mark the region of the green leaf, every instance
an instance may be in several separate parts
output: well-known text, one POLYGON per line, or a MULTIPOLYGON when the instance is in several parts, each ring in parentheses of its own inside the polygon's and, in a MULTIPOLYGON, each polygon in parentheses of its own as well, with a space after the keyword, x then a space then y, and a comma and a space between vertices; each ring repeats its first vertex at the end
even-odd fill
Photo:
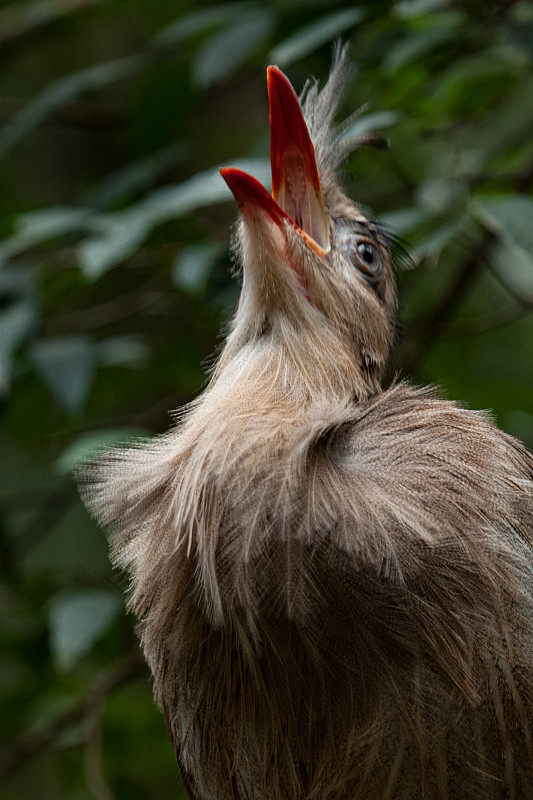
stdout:
POLYGON ((343 129, 341 139, 345 139, 356 138, 368 133, 379 132, 385 128, 395 125, 402 117, 401 112, 394 110, 387 110, 368 114, 364 114, 359 117, 352 123, 343 129))
POLYGON ((497 235, 499 242, 493 253, 493 263, 496 270, 516 294, 533 299, 533 199, 528 195, 516 194, 478 198, 471 204, 471 212, 490 231, 497 235))
POLYGON ((174 261, 172 272, 172 277, 175 284, 186 292, 193 294, 199 294, 204 291, 209 277, 216 262, 220 256, 223 249, 218 245, 211 243, 203 243, 184 248, 178 253, 174 261))
POLYGON ((365 11, 360 7, 358 8, 349 8, 326 15, 299 29, 295 33, 283 40, 273 48, 270 54, 271 61, 282 66, 286 66, 297 60, 302 58, 313 52, 323 45, 331 41, 341 34, 353 27, 365 17, 365 11))
POLYGON ((421 208, 430 214, 442 214, 448 211, 451 207, 456 205, 466 198, 467 187, 465 181, 453 176, 448 177, 441 177, 431 178, 420 182, 416 194, 416 198, 421 208))
POLYGON ((131 198, 135 194, 151 184, 170 167, 174 166, 185 158, 188 152, 187 146, 183 143, 177 143, 146 158, 131 163, 120 169, 113 172, 94 188, 87 198, 87 203, 91 208, 106 209, 131 198))
POLYGON ((98 350, 99 362, 102 366, 126 366, 136 368, 143 368, 146 364, 150 351, 149 347, 140 336, 134 334, 112 337, 110 337, 98 343, 97 350, 98 350))
POLYGON ((428 14, 422 27, 411 30, 395 44, 390 47, 383 61, 383 65, 389 72, 394 72, 421 58, 436 49, 449 42, 457 43, 457 39, 461 31, 466 24, 467 18, 462 11, 448 11, 447 12, 428 14))
POLYGON ((193 76, 200 86, 206 87, 224 79, 250 58, 267 39, 274 25, 275 20, 273 9, 262 7, 238 15, 235 21, 219 32, 211 36, 199 49, 192 63, 193 76))
POLYGON ((530 251, 522 247, 508 237, 504 237, 496 248, 492 256, 494 266, 498 273, 502 275, 506 283, 523 299, 533 300, 533 257, 530 251))
POLYGON ((244 2, 229 3, 196 11, 179 18, 158 32, 151 42, 157 47, 172 47, 194 36, 200 35, 220 26, 229 21, 238 13, 242 13, 247 9, 252 8, 257 4, 244 2))
POLYGON ((105 449, 115 445, 124 444, 129 441, 146 437, 148 432, 144 428, 128 427, 118 427, 99 430, 94 430, 78 437, 70 443, 55 463, 57 473, 64 475, 69 474, 92 454, 99 449, 105 449))
POLYGON ((397 235, 402 235, 415 229, 421 225, 426 220, 426 215, 418 208, 406 208, 381 214, 379 217, 380 223, 397 235))
POLYGON ((522 69, 527 68, 528 62, 526 54, 510 44, 497 44, 481 53, 465 57, 447 71, 440 86, 436 96, 447 93, 456 85, 468 88, 476 85, 480 85, 483 80, 491 80, 500 75, 518 75, 522 69))
POLYGON ((491 48, 482 53, 464 57, 445 72, 433 94, 433 102, 447 116, 473 116, 485 112, 493 116, 496 104, 500 99, 507 100, 509 90, 520 73, 529 68, 529 60, 522 51, 510 45, 500 45, 491 48))
POLYGON ((36 34, 54 22, 64 17, 71 16, 84 10, 88 6, 95 6, 101 3, 109 2, 109 0, 70 0, 26 0, 22 2, 12 2, 0 10, 0 46, 12 43, 23 37, 36 34))
MULTIPOLYGON (((78 582, 83 575, 90 582, 98 576, 107 581, 111 578, 112 573, 108 553, 108 545, 104 533, 98 528, 82 505, 71 495, 71 502, 65 503, 60 498, 58 506, 54 505, 53 517, 50 526, 42 524, 46 518, 41 505, 37 503, 32 515, 27 517, 26 522, 21 529, 24 534, 30 525, 34 533, 34 540, 31 547, 26 547, 20 560, 21 573, 28 576, 61 576, 60 580, 63 586, 65 577, 72 576, 78 582)), ((52 465, 48 464, 48 471, 55 481, 55 491, 47 495, 37 495, 36 499, 42 497, 55 502, 58 476, 52 465)), ((69 475, 65 480, 72 489, 72 480, 69 475)))
POLYGON ((14 234, 3 241, 0 245, 0 262, 7 262, 12 258, 46 241, 80 230, 89 222, 91 211, 83 207, 54 206, 48 208, 21 214, 16 217, 14 227, 14 234))
POLYGON ((42 339, 35 341, 30 350, 32 358, 38 372, 59 404, 71 413, 80 411, 83 405, 91 385, 94 372, 95 360, 95 348, 91 339, 83 335, 73 335, 73 336, 42 339))
POLYGON ((38 243, 77 230, 85 223, 90 212, 85 208, 67 206, 63 207, 54 206, 47 208, 19 215, 16 220, 15 229, 16 233, 29 244, 38 243))
MULTIPOLYGON (((487 169, 486 162, 499 152, 514 153, 517 143, 523 145, 531 140, 530 134, 533 126, 533 104, 531 100, 533 93, 533 77, 530 70, 506 91, 505 96, 498 104, 498 114, 491 108, 487 109, 482 119, 473 121, 462 130, 456 128, 459 134, 457 142, 461 147, 461 163, 464 171, 476 175, 487 169)), ((490 86, 491 80, 485 83, 490 86)))
POLYGON ((529 252, 533 252, 533 198, 523 194, 515 194, 490 197, 478 197, 472 205, 471 209, 473 214, 478 217, 487 228, 495 233, 502 235, 518 246, 529 252))
POLYGON ((33 328, 36 320, 36 313, 35 306, 31 301, 23 300, 12 305, 0 314, 0 394, 7 392, 10 386, 14 354, 17 348, 27 337, 33 328))
POLYGON ((444 248, 457 238, 463 227, 463 220, 455 220, 438 227, 425 236, 422 240, 412 251, 411 255, 415 262, 428 258, 437 259, 444 248))
MULTIPOLYGON (((220 175, 217 167, 196 174, 181 184, 173 185, 154 191, 141 201, 125 210, 114 214, 100 215, 99 221, 102 231, 101 235, 89 238, 83 241, 78 248, 80 266, 85 275, 91 279, 96 279, 135 251, 145 239, 154 227, 170 219, 188 214, 198 208, 230 200, 233 196, 220 175)), ((253 174, 266 185, 270 180, 270 163, 266 158, 253 160, 236 160, 231 164, 253 174)))
POLYGON ((436 11, 446 8, 449 4, 449 0, 401 0, 394 5, 393 13, 400 18, 409 18, 436 11))
POLYGON ((5 269, 0 272, 0 294, 3 300, 3 307, 0 311, 0 394, 7 392, 10 387, 13 362, 15 353, 20 344, 29 336, 37 321, 37 310, 31 278, 25 271, 5 269))
POLYGON ((63 669, 69 669, 84 655, 88 652, 122 611, 122 603, 118 596, 109 592, 98 590, 70 590, 57 593, 53 598, 50 606, 49 615, 50 647, 56 663, 63 669))
POLYGON ((86 239, 79 244, 77 252, 82 272, 89 280, 96 280, 113 266, 123 260, 136 250, 151 231, 150 216, 141 205, 113 215, 101 216, 99 227, 104 230, 102 234, 86 239))
POLYGON ((13 122, 0 128, 0 159, 6 156, 17 143, 32 130, 55 111, 64 107, 80 96, 88 91, 100 89, 111 83, 125 79, 139 73, 149 63, 147 55, 139 54, 99 64, 77 72, 72 73, 54 82, 34 98, 18 115, 13 122))

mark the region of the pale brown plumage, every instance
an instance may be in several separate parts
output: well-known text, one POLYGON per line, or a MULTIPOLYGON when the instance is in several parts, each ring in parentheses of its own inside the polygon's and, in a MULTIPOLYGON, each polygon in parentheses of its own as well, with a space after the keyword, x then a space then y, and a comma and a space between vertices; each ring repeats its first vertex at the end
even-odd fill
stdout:
MULTIPOLYGON (((387 242, 338 188, 335 169, 348 144, 334 145, 331 123, 342 75, 342 53, 323 92, 308 87, 303 106, 315 150, 331 238, 331 250, 325 255, 273 207, 249 178, 229 169, 225 175, 243 210, 236 246, 244 274, 242 295, 232 329, 207 389, 165 436, 99 456, 80 473, 81 492, 94 514, 112 533, 114 563, 128 570, 132 582, 131 605, 139 617, 143 647, 189 791, 198 800, 512 800, 533 799, 533 458, 517 441, 499 431, 484 414, 467 411, 429 391, 400 384, 382 392, 378 383, 393 340, 395 295, 387 242)), ((280 72, 270 72, 273 136, 276 98, 289 98, 280 72)))

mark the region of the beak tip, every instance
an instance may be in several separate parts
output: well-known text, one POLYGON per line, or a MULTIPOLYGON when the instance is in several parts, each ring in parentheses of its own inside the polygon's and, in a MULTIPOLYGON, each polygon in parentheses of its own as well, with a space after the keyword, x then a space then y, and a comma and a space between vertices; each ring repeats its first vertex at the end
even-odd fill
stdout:
POLYGON ((267 74, 267 81, 269 82, 277 77, 285 77, 280 68, 276 65, 269 65, 266 70, 267 74))
POLYGON ((273 102, 284 105, 289 104, 289 107, 294 106, 294 100, 299 108, 298 97, 290 81, 281 69, 276 65, 269 65, 267 68, 267 86, 271 109, 271 113, 273 102))
POLYGON ((238 206, 242 214, 246 208, 258 210, 261 209, 276 223, 281 224, 286 216, 284 212, 258 180, 251 175, 235 167, 223 167, 218 170, 233 194, 238 206))

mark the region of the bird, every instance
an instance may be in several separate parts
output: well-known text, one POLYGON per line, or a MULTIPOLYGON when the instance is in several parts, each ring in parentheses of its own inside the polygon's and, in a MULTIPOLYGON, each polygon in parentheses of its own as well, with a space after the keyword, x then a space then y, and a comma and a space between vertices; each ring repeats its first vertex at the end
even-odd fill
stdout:
POLYGON ((342 190, 338 170, 354 143, 334 121, 349 69, 345 46, 337 48, 326 84, 308 81, 299 99, 288 78, 276 65, 267 69, 271 144, 272 192, 240 168, 220 169, 240 209, 233 255, 242 272, 242 289, 233 320, 204 392, 177 416, 168 433, 95 454, 77 474, 81 494, 90 511, 110 533, 113 563, 130 575, 130 607, 138 617, 141 643, 187 791, 194 800, 524 800, 533 799, 533 457, 520 442, 498 429, 488 414, 467 409, 428 388, 397 379, 384 387, 384 372, 397 335, 397 297, 390 237, 342 190))

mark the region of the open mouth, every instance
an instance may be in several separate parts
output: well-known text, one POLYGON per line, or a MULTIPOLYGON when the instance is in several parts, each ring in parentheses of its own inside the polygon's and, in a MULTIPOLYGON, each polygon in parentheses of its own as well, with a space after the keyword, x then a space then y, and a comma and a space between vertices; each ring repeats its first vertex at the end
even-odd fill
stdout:
POLYGON ((238 169, 230 167, 221 169, 221 174, 232 191, 241 210, 249 203, 261 208, 279 225, 288 220, 318 255, 326 256, 330 249, 329 224, 316 163, 314 149, 297 96, 290 82, 277 66, 269 66, 267 71, 270 117, 271 141, 270 151, 272 179, 272 195, 252 176, 238 169))

